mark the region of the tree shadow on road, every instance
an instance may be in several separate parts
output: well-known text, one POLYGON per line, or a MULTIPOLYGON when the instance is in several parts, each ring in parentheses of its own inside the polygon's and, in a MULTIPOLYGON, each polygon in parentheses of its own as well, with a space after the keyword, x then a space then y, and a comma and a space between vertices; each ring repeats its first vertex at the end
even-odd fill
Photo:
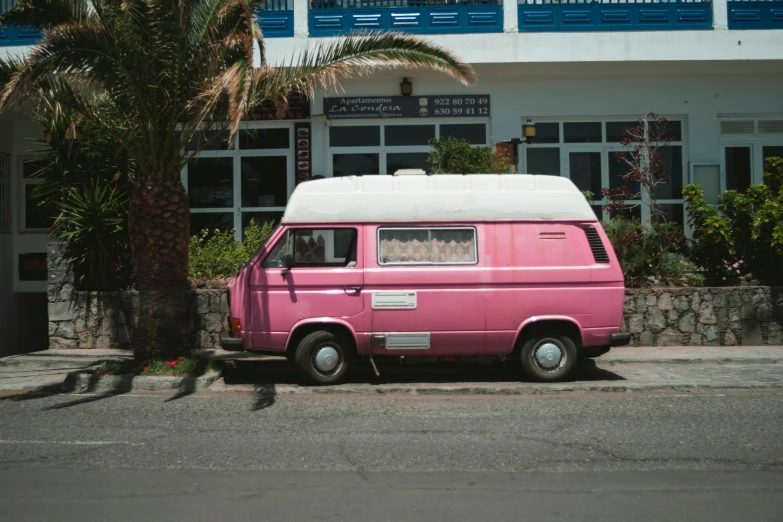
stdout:
POLYGON ((250 411, 259 411, 270 407, 274 405, 276 401, 276 396, 277 394, 275 384, 264 384, 255 387, 253 394, 254 401, 250 411))

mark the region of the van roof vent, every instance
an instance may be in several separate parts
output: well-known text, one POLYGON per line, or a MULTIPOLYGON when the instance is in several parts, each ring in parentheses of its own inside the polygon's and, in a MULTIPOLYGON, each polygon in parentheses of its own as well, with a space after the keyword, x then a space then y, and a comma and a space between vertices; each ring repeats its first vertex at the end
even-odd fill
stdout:
POLYGON ((426 175, 425 171, 421 169, 400 169, 394 172, 395 177, 396 176, 407 175, 426 175))
POLYGON ((592 227, 584 229, 587 238, 595 261, 597 263, 610 263, 609 257, 601 239, 596 229, 592 227))

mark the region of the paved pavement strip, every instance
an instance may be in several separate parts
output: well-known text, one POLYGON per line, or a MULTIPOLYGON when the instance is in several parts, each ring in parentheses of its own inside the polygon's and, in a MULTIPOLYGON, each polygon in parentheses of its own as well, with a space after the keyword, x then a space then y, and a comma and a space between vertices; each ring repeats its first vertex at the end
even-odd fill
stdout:
POLYGON ((227 377, 215 380, 215 376, 186 383, 162 381, 160 377, 99 379, 79 373, 105 360, 131 358, 130 352, 118 350, 50 350, 0 359, 0 391, 59 391, 59 386, 65 384, 67 389, 78 391, 182 390, 219 392, 232 391, 257 391, 261 388, 273 388, 277 394, 303 393, 446 394, 529 394, 584 391, 687 390, 725 388, 766 388, 783 386, 778 364, 783 364, 783 346, 739 347, 701 347, 617 348, 592 362, 585 362, 587 369, 579 372, 573 382, 552 384, 524 383, 516 371, 500 370, 495 367, 454 363, 405 367, 387 363, 380 380, 371 378, 361 367, 354 372, 354 382, 340 386, 314 387, 301 386, 295 368, 283 358, 215 350, 198 352, 200 356, 234 364, 245 375, 227 377), (64 381, 72 373, 70 384, 64 381))

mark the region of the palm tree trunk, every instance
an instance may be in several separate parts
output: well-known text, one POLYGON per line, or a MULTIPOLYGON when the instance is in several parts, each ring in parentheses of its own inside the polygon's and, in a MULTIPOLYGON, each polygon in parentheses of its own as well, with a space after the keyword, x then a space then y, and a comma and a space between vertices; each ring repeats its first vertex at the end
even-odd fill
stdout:
POLYGON ((138 174, 129 205, 129 230, 132 258, 139 295, 139 315, 132 342, 136 362, 157 358, 170 360, 189 353, 191 341, 188 307, 189 296, 188 275, 188 259, 190 216, 188 198, 178 173, 147 172, 138 174))

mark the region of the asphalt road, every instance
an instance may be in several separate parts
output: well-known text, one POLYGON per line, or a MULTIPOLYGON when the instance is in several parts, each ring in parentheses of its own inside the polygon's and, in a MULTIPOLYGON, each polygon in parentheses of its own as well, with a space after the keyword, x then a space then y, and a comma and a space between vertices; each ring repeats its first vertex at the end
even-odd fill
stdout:
POLYGON ((398 520, 780 520, 783 502, 783 390, 757 390, 683 394, 611 393, 474 397, 339 395, 277 395, 261 384, 254 394, 199 394, 176 398, 154 395, 10 397, 0 401, 0 520, 330 520, 353 521, 398 520))

